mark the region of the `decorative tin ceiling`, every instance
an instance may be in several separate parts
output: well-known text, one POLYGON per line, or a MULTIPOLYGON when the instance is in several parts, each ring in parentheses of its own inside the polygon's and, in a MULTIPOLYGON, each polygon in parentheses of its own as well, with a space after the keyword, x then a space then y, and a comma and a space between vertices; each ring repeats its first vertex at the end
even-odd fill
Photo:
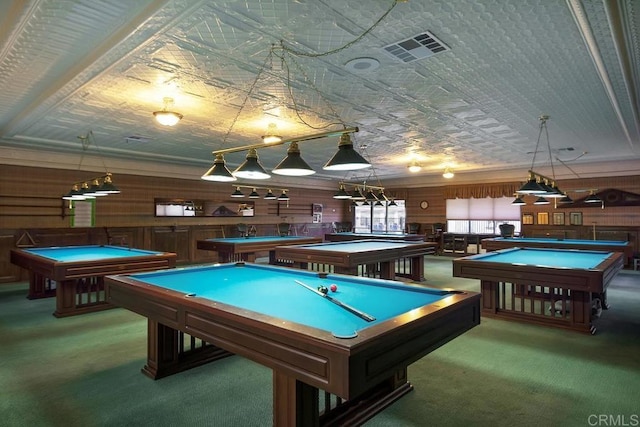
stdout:
MULTIPOLYGON (((374 164, 374 172, 341 173, 322 171, 322 167, 337 149, 337 137, 300 143, 303 158, 319 172, 312 177, 334 182, 338 179, 378 179, 412 185, 439 183, 445 166, 453 167, 457 179, 525 179, 538 138, 539 116, 549 114, 549 140, 553 154, 583 176, 637 174, 640 169, 640 33, 640 5, 637 1, 521 0, 346 1, 342 0, 102 1, 13 0, 0 3, 0 83, 0 162, 91 169, 91 157, 102 157, 112 171, 152 174, 162 173, 197 179, 213 162, 212 150, 258 143, 272 122, 284 138, 340 129, 342 124, 361 129, 353 137, 355 147, 374 164), (175 99, 172 108, 185 116, 175 127, 162 127, 153 120, 152 112, 162 109, 165 96, 175 99), (266 62, 270 49, 281 44, 300 53, 283 65, 276 55, 266 62), (415 51, 417 59, 404 60, 388 52, 390 44, 415 51), (96 147, 83 148, 79 137, 93 131, 96 147), (420 173, 411 175, 406 167, 415 159, 424 167, 420 173), (417 46, 426 35, 444 47, 417 46)), ((262 164, 269 170, 285 156, 287 146, 258 150, 262 164)), ((544 136, 535 169, 547 172, 550 165, 544 136)), ((243 161, 245 152, 225 155, 231 170, 243 161)), ((561 165, 554 170, 559 176, 572 177, 572 173, 561 165)))

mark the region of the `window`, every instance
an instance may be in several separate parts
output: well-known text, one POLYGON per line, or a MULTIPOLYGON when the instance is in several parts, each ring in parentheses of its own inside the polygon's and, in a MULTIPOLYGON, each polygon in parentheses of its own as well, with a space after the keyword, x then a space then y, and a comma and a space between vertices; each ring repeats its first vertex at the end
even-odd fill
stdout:
POLYGON ((512 198, 501 197, 503 198, 465 199, 446 199, 447 232, 451 232, 469 234, 467 233, 480 234, 500 234, 499 225, 505 223, 511 224, 515 226, 515 234, 520 234, 521 227, 520 218, 520 206, 511 204, 512 198))
POLYGON ((354 231, 357 233, 372 233, 395 232, 400 233, 404 231, 406 214, 405 211, 405 204, 404 200, 395 200, 396 206, 388 206, 385 204, 376 207, 375 202, 364 205, 359 205, 354 207, 354 231))

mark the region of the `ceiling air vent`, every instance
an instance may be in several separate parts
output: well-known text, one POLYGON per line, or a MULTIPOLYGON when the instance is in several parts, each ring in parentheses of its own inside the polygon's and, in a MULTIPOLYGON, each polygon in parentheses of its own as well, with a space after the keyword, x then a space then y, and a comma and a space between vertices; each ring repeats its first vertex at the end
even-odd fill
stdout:
POLYGON ((450 50, 447 46, 435 37, 435 36, 428 31, 384 47, 385 53, 401 61, 406 63, 426 58, 438 53, 450 50))

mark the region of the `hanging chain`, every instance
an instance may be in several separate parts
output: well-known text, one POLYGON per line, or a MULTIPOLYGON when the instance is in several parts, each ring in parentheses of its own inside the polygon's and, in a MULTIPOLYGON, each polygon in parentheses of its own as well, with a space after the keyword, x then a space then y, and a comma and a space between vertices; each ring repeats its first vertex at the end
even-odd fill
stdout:
POLYGON ((359 36, 355 39, 348 43, 340 47, 326 52, 318 53, 313 53, 298 51, 290 47, 282 46, 286 51, 294 55, 299 56, 316 58, 331 55, 340 52, 350 47, 358 42, 379 25, 394 8, 399 2, 405 2, 401 0, 394 0, 389 8, 375 23, 359 36))
POLYGON ((226 142, 238 119, 241 113, 245 107, 262 74, 267 67, 268 64, 272 64, 273 47, 272 47, 259 70, 247 93, 230 126, 224 137, 221 145, 225 146, 226 142))

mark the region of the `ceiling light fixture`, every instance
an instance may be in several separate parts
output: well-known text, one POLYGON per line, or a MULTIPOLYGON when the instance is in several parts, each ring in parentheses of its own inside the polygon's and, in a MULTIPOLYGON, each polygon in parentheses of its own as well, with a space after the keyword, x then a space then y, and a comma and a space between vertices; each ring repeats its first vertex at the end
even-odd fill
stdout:
POLYGON ((454 177, 454 174, 451 168, 447 167, 446 167, 444 171, 442 176, 446 179, 450 179, 454 177))
POLYGON ((174 99, 170 97, 163 98, 164 106, 163 110, 152 112, 157 122, 165 126, 173 126, 177 124, 183 117, 183 115, 177 112, 167 110, 174 104, 174 99))
POLYGON ((408 170, 412 173, 417 173, 421 171, 422 170, 422 166, 416 161, 414 161, 408 165, 408 170))
POLYGON ((268 128, 266 134, 262 136, 262 140, 264 144, 269 144, 278 143, 282 141, 282 137, 276 134, 277 130, 277 125, 274 123, 269 123, 268 128))

